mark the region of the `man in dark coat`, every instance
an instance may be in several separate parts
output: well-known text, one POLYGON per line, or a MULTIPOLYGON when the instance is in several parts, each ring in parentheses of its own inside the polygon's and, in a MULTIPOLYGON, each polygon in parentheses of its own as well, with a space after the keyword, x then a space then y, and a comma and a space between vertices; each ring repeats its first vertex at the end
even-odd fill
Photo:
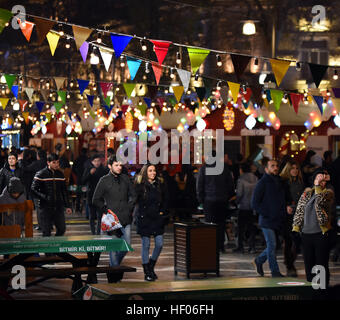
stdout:
POLYGON ((22 168, 19 167, 18 162, 18 157, 17 153, 13 152, 9 152, 8 159, 4 166, 0 171, 0 194, 1 194, 6 186, 8 186, 10 178, 12 177, 16 177, 20 179, 23 184, 23 172, 22 168))
POLYGON ((94 192, 100 178, 106 175, 106 170, 102 164, 101 157, 98 153, 92 156, 91 163, 85 170, 83 174, 82 180, 82 184, 87 186, 87 204, 90 210, 89 218, 90 222, 90 226, 92 234, 100 234, 102 212, 93 205, 92 200, 94 192), (95 226, 95 221, 97 218, 97 229, 95 226))
MULTIPOLYGON (((122 226, 120 231, 122 234, 115 234, 121 237, 130 244, 131 242, 131 230, 132 214, 136 200, 136 193, 128 175, 122 174, 122 164, 117 160, 116 156, 110 156, 107 162, 110 172, 99 180, 93 196, 92 202, 101 213, 107 213, 107 209, 111 209, 117 216, 122 226)), ((126 254, 125 250, 117 252, 110 252, 110 266, 116 266, 120 264, 126 254)))
POLYGON ((252 199, 252 207, 259 215, 259 225, 262 229, 267 246, 265 250, 253 261, 257 272, 262 276, 264 275, 262 264, 268 259, 272 277, 284 277, 280 272, 276 257, 276 232, 280 231, 284 227, 286 212, 291 213, 293 208, 286 206, 286 194, 283 182, 278 174, 279 170, 278 162, 275 160, 269 160, 266 165, 265 172, 266 172, 256 185, 252 199))
POLYGON ((59 169, 59 158, 57 154, 52 154, 47 157, 47 167, 37 172, 34 178, 31 188, 33 195, 39 199, 39 207, 41 211, 42 233, 43 236, 50 236, 51 234, 52 224, 54 223, 56 227, 56 236, 62 236, 66 230, 64 208, 66 208, 66 213, 71 215, 72 211, 70 204, 66 186, 66 180, 63 174, 59 169))

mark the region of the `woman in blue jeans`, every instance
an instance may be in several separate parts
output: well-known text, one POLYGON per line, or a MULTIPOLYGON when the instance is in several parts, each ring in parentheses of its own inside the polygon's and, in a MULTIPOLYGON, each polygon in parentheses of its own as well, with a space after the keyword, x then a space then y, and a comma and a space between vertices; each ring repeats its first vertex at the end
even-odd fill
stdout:
POLYGON ((167 212, 166 199, 167 194, 165 186, 162 179, 157 176, 156 166, 147 163, 142 169, 136 180, 137 205, 136 212, 136 221, 137 233, 141 236, 142 242, 142 252, 141 250, 143 268, 146 281, 153 281, 158 278, 154 271, 154 268, 163 246, 163 237, 166 220, 165 216, 167 212), (151 236, 154 236, 155 244, 151 257, 149 259, 150 241, 151 236))

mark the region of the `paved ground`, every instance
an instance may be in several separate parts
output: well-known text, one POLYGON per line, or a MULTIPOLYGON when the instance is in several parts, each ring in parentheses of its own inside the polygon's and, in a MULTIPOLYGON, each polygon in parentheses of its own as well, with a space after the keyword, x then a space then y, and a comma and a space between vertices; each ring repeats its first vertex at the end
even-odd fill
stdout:
MULTIPOLYGON (((53 300, 65 300, 72 299, 70 292, 72 281, 68 279, 52 279, 22 291, 15 292, 11 295, 16 299, 31 299, 38 300, 42 299, 53 300)), ((224 277, 252 277, 257 276, 251 262, 257 254, 236 254, 231 251, 234 246, 234 242, 231 242, 226 245, 226 253, 220 255, 220 274, 224 277)), ((159 279, 172 281, 177 280, 186 280, 186 274, 180 273, 175 277, 174 272, 173 225, 169 225, 164 236, 165 238, 163 250, 156 266, 156 272, 159 279)), ((137 268, 137 273, 125 273, 123 281, 144 281, 143 269, 142 269, 140 252, 141 250, 141 242, 133 227, 132 234, 132 246, 135 252, 129 252, 124 259, 123 264, 137 268)), ((81 235, 90 234, 90 229, 87 220, 83 217, 73 217, 71 223, 67 223, 67 228, 66 235, 81 235)), ((340 262, 334 263, 330 261, 331 281, 331 285, 340 284, 340 262)), ((301 254, 299 255, 296 263, 296 267, 298 271, 298 277, 304 279, 305 273, 301 254)), ((281 272, 285 274, 286 270, 283 261, 283 256, 280 249, 277 255, 281 272)), ((103 253, 99 263, 101 265, 108 265, 109 261, 108 253, 103 253)), ((106 275, 98 275, 98 282, 107 282, 106 275)), ((191 274, 191 279, 199 279, 205 276, 202 274, 191 274)), ((270 277, 268 263, 264 265, 265 276, 270 277)), ((208 277, 215 277, 215 274, 208 274, 208 277)), ((39 232, 35 231, 35 236, 40 236, 39 232)), ((258 253, 262 248, 258 247, 258 253)), ((202 259, 204 259, 204 253, 202 253, 202 259)), ((153 248, 153 241, 150 247, 153 248)))

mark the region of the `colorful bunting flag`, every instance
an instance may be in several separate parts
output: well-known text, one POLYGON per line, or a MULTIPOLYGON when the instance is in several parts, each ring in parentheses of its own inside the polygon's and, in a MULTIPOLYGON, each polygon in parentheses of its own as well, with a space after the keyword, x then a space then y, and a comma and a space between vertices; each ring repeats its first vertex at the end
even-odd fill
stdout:
POLYGON ((0 102, 3 109, 4 111, 6 107, 9 100, 9 98, 0 98, 0 102))
POLYGON ((187 47, 188 52, 191 64, 191 70, 194 75, 211 51, 206 49, 202 49, 191 47, 187 47))
POLYGON ((90 35, 92 33, 92 29, 89 29, 89 28, 72 25, 72 26, 74 37, 76 44, 77 49, 80 49, 81 47, 90 35))
POLYGON ((91 107, 93 107, 94 95, 90 95, 86 94, 88 100, 91 107))
POLYGON ((297 114, 298 114, 298 110, 300 102, 303 100, 303 94, 295 93, 290 93, 290 98, 294 109, 296 113, 297 114))
POLYGON ((87 53, 88 55, 89 46, 88 42, 85 41, 81 46, 79 49, 84 63, 86 63, 87 53))
POLYGON ((318 88, 321 82, 321 81, 325 74, 328 68, 328 66, 316 64, 310 63, 308 63, 313 79, 314 82, 317 88, 318 88))
POLYGON ((78 84, 80 92, 80 94, 83 94, 84 90, 88 87, 89 81, 90 80, 87 80, 77 79, 78 84))
POLYGON ((270 59, 271 66, 276 80, 277 86, 279 87, 284 77, 288 70, 290 65, 290 61, 279 60, 275 59, 270 59))
POLYGON ((110 106, 105 105, 104 107, 105 107, 108 117, 109 117, 112 110, 113 106, 108 105, 110 106))
POLYGON ((26 105, 27 107, 28 102, 27 100, 23 100, 19 99, 18 101, 22 112, 25 111, 26 105))
POLYGON ((250 56, 239 55, 235 54, 231 54, 231 59, 233 63, 235 73, 237 77, 237 81, 240 81, 240 79, 244 72, 251 58, 250 56))
POLYGON ((229 88, 231 92, 234 103, 237 103, 239 93, 240 85, 241 84, 237 83, 227 81, 229 88))
POLYGON ((198 97, 200 101, 201 102, 202 102, 205 96, 206 92, 206 91, 205 87, 195 87, 196 92, 198 97))
POLYGON ((181 81, 183 85, 185 93, 188 90, 191 77, 191 72, 181 69, 176 69, 181 81))
POLYGON ((71 111, 67 111, 67 114, 70 120, 72 121, 72 112, 71 111))
POLYGON ((61 107, 62 109, 63 103, 59 102, 54 102, 54 106, 56 110, 57 114, 58 112, 59 114, 61 107))
POLYGON ((322 106, 324 99, 322 96, 313 96, 314 99, 321 113, 322 116, 323 114, 323 106, 322 106))
POLYGON ((112 54, 111 52, 100 47, 99 50, 101 54, 102 60, 103 60, 106 71, 108 72, 111 62, 112 58, 112 54))
POLYGON ((107 97, 103 99, 105 103, 104 107, 105 106, 110 106, 111 98, 112 97, 108 96, 107 97))
POLYGON ((154 50, 156 54, 158 62, 160 65, 162 64, 167 53, 169 47, 172 42, 167 41, 151 40, 150 40, 154 45, 154 50))
POLYGON ((55 33, 49 32, 48 33, 46 37, 48 41, 50 49, 52 55, 53 57, 55 52, 60 36, 60 35, 55 33))
POLYGON ((22 112, 22 114, 24 118, 26 124, 30 123, 29 122, 29 112, 22 112))
POLYGON ((19 22, 19 26, 23 34, 28 42, 30 42, 30 40, 34 25, 33 23, 26 20, 25 23, 22 23, 19 18, 18 20, 19 22))
POLYGON ((262 92, 262 87, 258 86, 252 86, 249 88, 251 88, 253 95, 254 102, 259 106, 257 107, 261 107, 263 103, 262 92))
POLYGON ((123 86, 125 90, 126 94, 128 98, 130 97, 132 93, 135 88, 136 84, 134 83, 123 83, 123 86))
POLYGON ((0 33, 2 32, 5 27, 6 23, 11 19, 13 15, 12 12, 5 9, 0 9, 0 33))
POLYGON ((100 82, 100 86, 103 92, 104 97, 106 98, 107 94, 107 92, 111 89, 112 89, 113 84, 112 83, 108 83, 100 82))
POLYGON ((61 90, 60 89, 64 83, 64 82, 66 78, 64 77, 54 77, 55 82, 56 84, 57 90, 61 90))
POLYGON ((131 80, 135 80, 134 79, 142 62, 141 60, 136 59, 129 57, 127 57, 127 64, 129 69, 131 80))
POLYGON ((159 84, 160 79, 162 75, 163 67, 153 62, 152 63, 152 68, 154 72, 155 77, 157 85, 159 84))
POLYGON ((246 92, 243 91, 243 95, 242 93, 244 99, 248 105, 250 99, 252 95, 252 91, 250 87, 247 87, 246 90, 246 92))
POLYGON ((146 114, 147 106, 143 104, 144 105, 138 105, 138 109, 140 110, 142 116, 145 116, 146 114))
POLYGON ((45 102, 43 101, 36 101, 35 103, 37 108, 40 114, 42 112, 45 102))
POLYGON ((284 93, 283 91, 274 89, 271 89, 270 92, 270 94, 273 100, 276 111, 278 111, 280 108, 282 100, 284 93))
POLYGON ((119 35, 111 33, 111 39, 112 43, 115 53, 115 57, 118 58, 119 58, 121 54, 125 49, 128 44, 132 38, 131 36, 119 35))
POLYGON ((229 97, 228 93, 229 89, 227 86, 223 86, 225 87, 222 87, 220 91, 219 90, 221 98, 224 104, 228 104, 228 95, 229 97))
POLYGON ((332 88, 334 95, 335 98, 340 98, 340 88, 332 88))
POLYGON ((146 104, 147 104, 148 108, 152 107, 151 106, 151 104, 152 100, 150 98, 146 97, 143 98, 143 99, 146 104))
POLYGON ((35 21, 37 35, 38 41, 38 45, 41 45, 47 34, 52 28, 56 22, 48 20, 36 17, 34 17, 34 23, 35 21))
POLYGON ((6 82, 8 86, 8 87, 11 91, 14 82, 16 78, 16 75, 12 75, 7 74, 3 75, 5 76, 6 82))
POLYGON ((179 102, 180 102, 182 96, 184 92, 184 87, 182 86, 172 86, 172 89, 174 93, 175 97, 178 103, 179 102))
POLYGON ((64 104, 66 104, 66 91, 62 91, 58 90, 57 93, 58 95, 61 99, 64 104))
POLYGON ((12 93, 14 94, 17 99, 18 97, 18 85, 13 85, 11 89, 12 93))

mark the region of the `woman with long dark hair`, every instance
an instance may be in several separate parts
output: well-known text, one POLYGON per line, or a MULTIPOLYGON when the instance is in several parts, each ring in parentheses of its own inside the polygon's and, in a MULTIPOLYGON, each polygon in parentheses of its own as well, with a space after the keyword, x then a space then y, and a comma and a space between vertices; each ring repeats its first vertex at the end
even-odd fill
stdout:
POLYGON ((135 213, 137 232, 141 237, 142 241, 142 252, 141 250, 143 268, 146 281, 153 281, 158 278, 154 271, 154 268, 163 246, 163 240, 164 228, 166 223, 167 209, 167 196, 166 187, 162 179, 158 177, 155 165, 149 164, 143 166, 140 173, 136 178, 137 207, 135 213), (151 257, 149 259, 150 241, 151 236, 154 236, 155 244, 151 257))

